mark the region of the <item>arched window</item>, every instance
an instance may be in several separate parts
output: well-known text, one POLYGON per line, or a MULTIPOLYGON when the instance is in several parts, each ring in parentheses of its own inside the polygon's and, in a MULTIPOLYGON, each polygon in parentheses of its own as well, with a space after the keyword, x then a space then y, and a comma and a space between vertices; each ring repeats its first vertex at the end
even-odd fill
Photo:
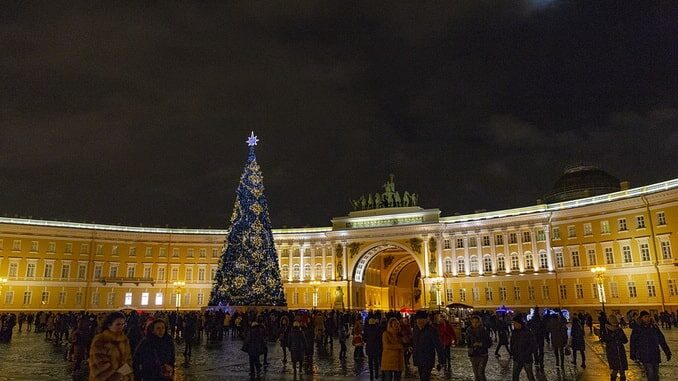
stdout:
POLYGON ((293 267, 293 279, 294 279, 298 280, 300 276, 300 267, 298 264, 294 264, 293 267))
POLYGON ((330 263, 326 265, 326 278, 328 279, 332 279, 334 278, 333 269, 333 264, 330 263))
POLYGON ((504 255, 500 254, 497 257, 497 271, 506 271, 506 267, 504 255))
POLYGON ((321 279, 322 277, 322 264, 316 264, 315 269, 315 279, 321 279))
POLYGON ((548 269, 548 259, 547 254, 545 251, 541 251, 539 254, 540 268, 544 269, 548 269))
POLYGON ((465 261, 464 257, 458 257, 457 259, 457 263, 458 273, 461 274, 465 274, 466 272, 465 265, 465 261))
POLYGON ((473 272, 478 272, 479 267, 478 262, 478 260, 476 256, 471 256, 470 259, 470 271, 473 272))
POLYGON ((525 269, 533 269, 534 267, 533 257, 531 253, 527 252, 524 256, 525 260, 525 269))
POLYGON ((483 259, 483 266, 484 272, 491 273, 492 271, 492 260, 490 256, 485 256, 483 259))
POLYGON ((511 256, 511 270, 519 270, 519 259, 517 254, 516 253, 512 253, 511 256))
POLYGON ((445 273, 453 273, 453 262, 451 258, 447 257, 446 257, 444 261, 445 271, 445 273))
POLYGON ((289 273, 289 266, 287 265, 283 265, 281 268, 281 276, 285 281, 288 277, 289 273))
POLYGON ((310 278, 311 274, 311 265, 309 264, 305 264, 304 269, 304 279, 306 279, 310 278))

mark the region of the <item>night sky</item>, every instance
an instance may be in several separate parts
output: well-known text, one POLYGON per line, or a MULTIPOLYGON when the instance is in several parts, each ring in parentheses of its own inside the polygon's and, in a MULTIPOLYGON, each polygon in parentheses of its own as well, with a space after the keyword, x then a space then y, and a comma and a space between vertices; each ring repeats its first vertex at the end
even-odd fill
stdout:
POLYGON ((532 205, 550 189, 567 166, 582 163, 597 165, 635 187, 678 177, 678 11, 673 1, 552 1, 544 0, 405 2, 399 1, 279 1, 114 2, 109 6, 74 3, 6 1, 0 11, 0 215, 129 225, 226 228, 247 154, 246 139, 252 129, 259 136, 258 155, 274 227, 329 226, 331 218, 350 212, 349 199, 379 191, 390 173, 395 174, 396 190, 419 193, 422 207, 441 209, 444 216, 484 209, 495 210, 532 205))

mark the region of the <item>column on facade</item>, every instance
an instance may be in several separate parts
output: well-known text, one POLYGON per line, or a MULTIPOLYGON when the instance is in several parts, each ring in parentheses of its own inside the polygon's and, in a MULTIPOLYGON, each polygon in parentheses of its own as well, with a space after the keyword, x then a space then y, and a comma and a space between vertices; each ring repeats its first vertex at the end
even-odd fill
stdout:
POLYGON ((423 236, 424 266, 425 272, 424 277, 430 277, 430 270, 429 261, 430 259, 428 243, 428 236, 423 236))
POLYGON ((445 272, 443 266, 443 248, 444 240, 441 232, 436 235, 437 245, 437 264, 438 274, 439 276, 443 276, 445 272))
POLYGON ((478 270, 479 275, 483 275, 484 273, 484 259, 482 247, 483 247, 482 242, 482 235, 478 235, 476 239, 476 254, 477 258, 478 270))
POLYGON ((523 245, 524 244, 523 239, 522 231, 519 230, 517 233, 518 247, 519 270, 520 274, 524 272, 525 264, 524 252, 523 245))
POLYGON ((322 281, 326 281, 327 280, 327 276, 326 272, 327 268, 327 259, 326 261, 327 253, 327 249, 326 245, 320 247, 322 258, 322 272, 321 270, 322 277, 322 281))
POLYGON ((299 244, 300 270, 300 279, 301 281, 305 281, 304 267, 305 266, 304 249, 304 244, 303 242, 299 244))
POLYGON ((532 244, 532 251, 533 267, 532 271, 538 271, 539 261, 539 257, 537 243, 537 237, 534 227, 530 232, 532 244))
POLYGON ((490 242, 492 266, 492 273, 495 274, 497 273, 497 257, 495 240, 496 236, 496 232, 492 231, 488 234, 490 234, 490 242))
POLYGON ((347 244, 346 240, 341 242, 342 248, 342 259, 343 257, 342 264, 342 276, 344 280, 348 280, 348 272, 347 270, 348 266, 347 262, 348 258, 347 251, 347 244))
POLYGON ((465 267, 465 275, 470 275, 470 264, 469 243, 469 238, 468 234, 463 235, 464 247, 465 267))
POLYGON ((550 224, 547 224, 545 228, 546 247, 548 264, 548 271, 553 271, 554 267, 553 254, 551 246, 550 234, 551 226, 550 224))
POLYGON ((510 253, 510 249, 508 232, 505 230, 501 233, 503 234, 504 252, 505 269, 509 271, 513 270, 512 269, 512 265, 510 253))
POLYGON ((316 280, 315 277, 315 272, 316 274, 315 268, 316 262, 317 246, 313 245, 312 245, 310 249, 311 251, 311 271, 310 278, 312 281, 316 280))
POLYGON ((288 250, 288 281, 291 282, 293 281, 293 249, 291 246, 288 250))

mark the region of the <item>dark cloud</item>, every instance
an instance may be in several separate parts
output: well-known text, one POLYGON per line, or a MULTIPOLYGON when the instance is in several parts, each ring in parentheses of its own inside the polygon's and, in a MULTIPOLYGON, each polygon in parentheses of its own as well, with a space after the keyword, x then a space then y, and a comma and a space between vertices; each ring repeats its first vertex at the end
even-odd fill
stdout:
POLYGON ((162 226, 226 226, 230 215, 235 191, 246 155, 245 137, 254 129, 260 137, 259 155, 274 226, 328 225, 330 218, 349 211, 348 199, 378 190, 389 173, 395 173, 398 187, 419 193, 424 207, 440 207, 444 214, 530 205, 550 188, 566 165, 582 162, 596 164, 636 186, 676 177, 678 106, 675 37, 678 33, 678 13, 672 1, 621 4, 616 1, 473 1, 445 2, 336 2, 328 1, 266 2, 154 2, 98 5, 54 2, 39 5, 22 2, 7 3, 0 12, 0 185, 3 191, 0 214, 162 226))

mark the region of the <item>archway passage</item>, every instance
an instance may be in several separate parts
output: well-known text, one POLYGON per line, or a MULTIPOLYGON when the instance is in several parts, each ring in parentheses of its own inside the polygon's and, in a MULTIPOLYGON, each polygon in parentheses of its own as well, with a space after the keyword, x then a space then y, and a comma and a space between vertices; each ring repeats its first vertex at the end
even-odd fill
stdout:
POLYGON ((419 266, 413 255, 398 246, 390 246, 385 248, 381 247, 377 252, 369 251, 370 257, 362 272, 362 283, 355 283, 355 307, 379 310, 399 310, 403 308, 417 309, 422 307, 423 303, 422 294, 421 274, 419 266))

